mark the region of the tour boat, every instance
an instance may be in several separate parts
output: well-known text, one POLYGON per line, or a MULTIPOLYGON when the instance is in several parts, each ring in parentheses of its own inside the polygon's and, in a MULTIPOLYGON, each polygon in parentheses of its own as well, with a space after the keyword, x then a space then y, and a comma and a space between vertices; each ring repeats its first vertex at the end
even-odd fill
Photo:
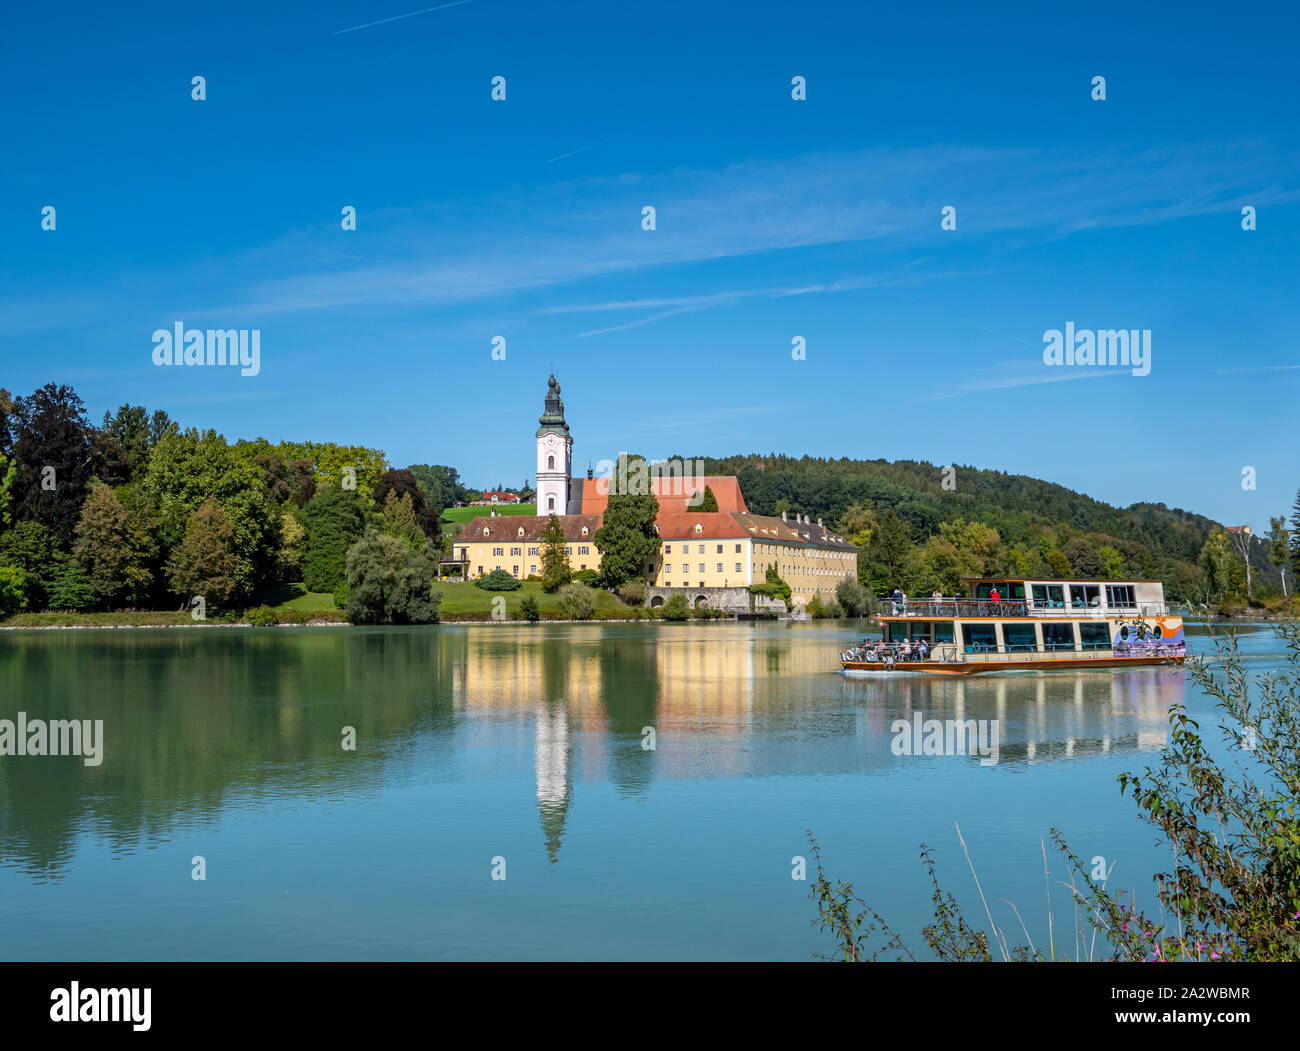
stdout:
POLYGON ((855 645, 841 654, 841 667, 848 674, 907 672, 958 675, 997 671, 1044 670, 1181 663, 1187 654, 1182 617, 1168 615, 1160 581, 1039 580, 969 577, 958 595, 938 598, 888 597, 882 600, 883 645, 855 645))

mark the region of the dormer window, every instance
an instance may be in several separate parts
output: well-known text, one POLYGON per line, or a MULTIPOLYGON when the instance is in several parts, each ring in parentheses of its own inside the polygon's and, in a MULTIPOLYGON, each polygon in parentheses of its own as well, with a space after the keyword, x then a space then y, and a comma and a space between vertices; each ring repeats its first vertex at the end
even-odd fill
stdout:
POLYGON ((521 526, 517 532, 517 536, 521 538, 524 536, 525 531, 521 526))
POLYGON ((694 532, 697 534, 701 534, 703 530, 702 529, 702 524, 696 523, 694 527, 694 532))
POLYGON ((581 535, 585 537, 589 533, 588 527, 584 526, 581 529, 581 535))
POLYGON ((490 527, 483 527, 483 535, 486 537, 490 535, 490 527))

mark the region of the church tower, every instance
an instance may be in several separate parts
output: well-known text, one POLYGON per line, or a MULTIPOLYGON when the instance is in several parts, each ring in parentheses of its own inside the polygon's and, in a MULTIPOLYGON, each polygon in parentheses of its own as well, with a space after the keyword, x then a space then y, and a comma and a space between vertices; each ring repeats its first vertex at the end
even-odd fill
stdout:
POLYGON ((537 432, 537 514, 542 515, 566 515, 568 508, 568 496, 570 487, 572 438, 565 419, 560 387, 552 373, 549 379, 544 411, 539 420, 540 426, 537 432))

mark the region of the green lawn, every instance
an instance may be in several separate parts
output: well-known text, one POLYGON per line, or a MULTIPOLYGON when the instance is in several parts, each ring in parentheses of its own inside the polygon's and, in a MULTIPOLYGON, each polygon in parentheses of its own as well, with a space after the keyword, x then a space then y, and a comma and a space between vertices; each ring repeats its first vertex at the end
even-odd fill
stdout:
POLYGON ((509 516, 518 515, 526 515, 531 516, 537 513, 535 504, 504 504, 495 506, 489 505, 444 509, 441 520, 445 523, 464 524, 476 517, 489 515, 492 510, 496 510, 497 514, 509 516))
POLYGON ((289 583, 266 589, 257 595, 251 606, 267 605, 277 609, 285 609, 308 613, 334 610, 334 602, 332 594, 308 592, 302 583, 289 583))

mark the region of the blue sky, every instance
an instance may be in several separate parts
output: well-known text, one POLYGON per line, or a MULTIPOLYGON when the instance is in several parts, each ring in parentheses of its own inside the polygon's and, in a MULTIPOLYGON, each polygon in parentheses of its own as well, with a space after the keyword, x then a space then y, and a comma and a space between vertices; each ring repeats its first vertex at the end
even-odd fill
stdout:
POLYGON ((473 485, 519 484, 533 468, 533 435, 551 367, 561 379, 579 467, 631 448, 651 456, 776 452, 969 464, 1052 479, 1117 505, 1151 499, 1264 529, 1300 488, 1294 408, 1300 383, 1296 265, 1300 226, 1293 13, 1280 5, 1175 5, 1145 14, 1118 3, 1056 13, 1037 5, 992 7, 834 4, 576 3, 538 5, 478 0, 418 14, 419 0, 303 5, 30 5, 10 9, 0 51, 0 356, 0 384, 23 394, 50 380, 75 385, 94 418, 124 401, 167 409, 177 420, 237 437, 324 439, 382 447, 393 463, 449 462, 473 485), (151 334, 174 325, 261 329, 261 373, 153 366, 151 334), (1081 329, 1151 329, 1152 372, 1044 366, 1043 333, 1069 322, 1081 329), (792 76, 807 77, 807 101, 791 100, 792 76), (190 99, 192 76, 207 77, 207 100, 190 99), (43 206, 57 207, 57 230, 40 230, 43 206), (1256 207, 1258 230, 1241 230, 1242 206, 1256 207), (358 210, 357 230, 340 229, 343 205, 358 210), (957 208, 957 230, 939 229, 945 205, 957 208), (506 102, 490 100, 495 75, 506 76, 506 102), (1095 75, 1106 76, 1106 102, 1089 97, 1095 75), (793 337, 806 339, 807 361, 790 360, 793 337), (656 208, 657 230, 640 229, 644 205, 656 208), (506 338, 506 361, 491 360, 492 337, 506 338), (1256 468, 1257 490, 1242 491, 1242 467, 1256 468))

